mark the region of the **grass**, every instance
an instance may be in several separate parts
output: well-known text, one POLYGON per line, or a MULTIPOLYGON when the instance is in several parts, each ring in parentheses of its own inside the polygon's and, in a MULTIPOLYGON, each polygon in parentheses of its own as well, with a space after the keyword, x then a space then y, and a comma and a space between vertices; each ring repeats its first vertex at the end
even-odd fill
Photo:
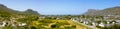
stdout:
POLYGON ((36 20, 38 21, 33 21, 32 24, 32 26, 34 26, 38 29, 42 28, 41 29, 43 28, 50 29, 91 29, 83 25, 75 23, 75 22, 68 20, 36 20))

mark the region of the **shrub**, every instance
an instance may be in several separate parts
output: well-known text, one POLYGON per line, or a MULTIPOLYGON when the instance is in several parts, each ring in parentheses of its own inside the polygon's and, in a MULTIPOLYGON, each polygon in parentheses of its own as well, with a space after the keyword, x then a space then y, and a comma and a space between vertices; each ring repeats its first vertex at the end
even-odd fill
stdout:
POLYGON ((32 26, 31 29, 38 29, 36 27, 32 26))

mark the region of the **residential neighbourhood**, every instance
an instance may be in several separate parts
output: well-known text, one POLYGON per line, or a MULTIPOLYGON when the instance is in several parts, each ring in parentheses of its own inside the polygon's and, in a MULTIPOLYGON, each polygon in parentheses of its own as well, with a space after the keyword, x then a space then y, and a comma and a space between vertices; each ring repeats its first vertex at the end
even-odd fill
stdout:
POLYGON ((120 18, 118 16, 114 16, 108 15, 109 16, 104 16, 104 18, 98 18, 100 19, 96 18, 93 18, 93 20, 90 19, 93 17, 89 18, 85 19, 87 18, 71 18, 71 20, 77 22, 81 23, 92 26, 98 26, 103 27, 107 27, 111 26, 115 24, 120 24, 120 20, 118 19, 108 19, 112 17, 116 18, 120 18), (98 21, 100 22, 95 22, 98 21))

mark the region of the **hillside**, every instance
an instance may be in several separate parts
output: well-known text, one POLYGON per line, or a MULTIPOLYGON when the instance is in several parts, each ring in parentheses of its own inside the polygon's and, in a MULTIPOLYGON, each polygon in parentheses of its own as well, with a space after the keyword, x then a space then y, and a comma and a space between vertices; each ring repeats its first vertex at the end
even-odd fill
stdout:
POLYGON ((120 6, 116 6, 116 7, 107 8, 102 10, 98 10, 96 12, 95 9, 92 9, 90 12, 90 10, 84 14, 87 15, 120 15, 120 6))
POLYGON ((6 6, 2 4, 0 4, 0 16, 5 16, 3 15, 9 16, 22 15, 40 15, 37 11, 33 11, 31 8, 29 11, 29 9, 25 11, 18 11, 11 9, 6 6))

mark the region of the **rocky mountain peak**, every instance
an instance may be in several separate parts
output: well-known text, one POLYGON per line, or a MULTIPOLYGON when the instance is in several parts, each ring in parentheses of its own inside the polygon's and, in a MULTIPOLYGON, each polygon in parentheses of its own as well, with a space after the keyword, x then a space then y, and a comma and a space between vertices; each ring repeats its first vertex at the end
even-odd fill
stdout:
POLYGON ((115 6, 117 7, 112 7, 101 10, 89 9, 88 12, 85 13, 85 15, 120 15, 120 6, 115 6))
POLYGON ((26 9, 28 10, 24 11, 25 13, 34 14, 39 15, 39 13, 38 12, 33 10, 34 9, 26 9))
POLYGON ((0 7, 7 7, 5 5, 1 4, 0 3, 0 7))

